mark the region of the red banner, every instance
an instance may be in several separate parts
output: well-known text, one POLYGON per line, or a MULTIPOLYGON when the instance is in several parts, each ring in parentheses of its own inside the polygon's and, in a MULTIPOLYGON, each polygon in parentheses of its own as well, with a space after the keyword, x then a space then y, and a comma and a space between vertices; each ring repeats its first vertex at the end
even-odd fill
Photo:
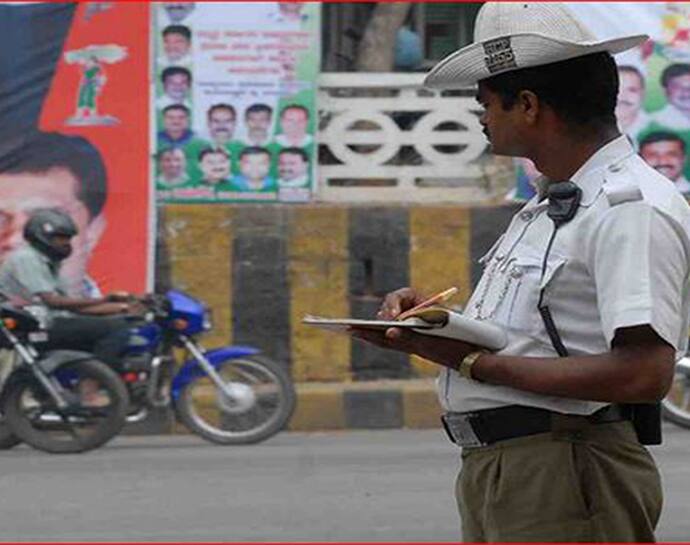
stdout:
POLYGON ((73 255, 65 263, 63 272, 74 286, 96 285, 103 293, 114 289, 141 292, 147 289, 152 240, 149 174, 149 5, 144 2, 99 2, 79 4, 58 62, 56 73, 43 107, 39 125, 44 136, 46 146, 63 146, 74 162, 79 160, 76 169, 53 169, 53 186, 49 187, 35 186, 44 194, 55 198, 54 206, 62 206, 72 213, 80 228, 73 255), (79 181, 74 179, 80 169, 84 172, 79 181))

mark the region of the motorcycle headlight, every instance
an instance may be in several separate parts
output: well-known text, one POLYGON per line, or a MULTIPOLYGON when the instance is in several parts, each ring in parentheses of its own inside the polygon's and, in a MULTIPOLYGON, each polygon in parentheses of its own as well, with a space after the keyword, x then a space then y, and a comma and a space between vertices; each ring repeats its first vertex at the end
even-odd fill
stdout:
POLYGON ((203 329, 206 331, 213 329, 212 311, 211 309, 207 307, 204 311, 203 322, 203 329))

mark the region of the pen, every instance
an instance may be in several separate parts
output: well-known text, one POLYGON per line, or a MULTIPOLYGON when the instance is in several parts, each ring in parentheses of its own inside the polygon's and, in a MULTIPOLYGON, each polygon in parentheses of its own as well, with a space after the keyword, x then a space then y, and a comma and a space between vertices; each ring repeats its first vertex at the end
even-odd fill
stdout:
POLYGON ((419 310, 433 305, 437 303, 444 302, 454 295, 458 291, 458 287, 452 287, 436 294, 419 304, 399 314, 395 319, 396 321, 405 319, 409 317, 419 310))

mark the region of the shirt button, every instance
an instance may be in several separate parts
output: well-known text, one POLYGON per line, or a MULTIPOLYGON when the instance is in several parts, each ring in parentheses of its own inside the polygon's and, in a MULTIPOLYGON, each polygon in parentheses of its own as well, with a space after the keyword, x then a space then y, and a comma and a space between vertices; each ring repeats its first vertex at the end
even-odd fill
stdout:
POLYGON ((622 166, 618 164, 614 164, 614 165, 609 166, 609 171, 614 172, 614 173, 619 172, 622 170, 622 166))
POLYGON ((520 218, 522 221, 527 222, 531 221, 534 216, 535 215, 531 212, 527 211, 520 213, 520 218))

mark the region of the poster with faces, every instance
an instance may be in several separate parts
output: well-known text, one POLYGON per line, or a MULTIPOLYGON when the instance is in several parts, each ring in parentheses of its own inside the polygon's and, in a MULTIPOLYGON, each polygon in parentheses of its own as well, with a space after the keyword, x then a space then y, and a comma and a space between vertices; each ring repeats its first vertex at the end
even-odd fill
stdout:
POLYGON ((156 130, 156 189, 158 201, 166 202, 302 202, 310 200, 314 183, 316 81, 320 64, 320 4, 284 2, 219 3, 192 2, 163 2, 155 5, 155 93, 154 103, 156 130))
MULTIPOLYGON (((632 34, 647 34, 651 39, 638 48, 615 56, 618 67, 619 87, 616 115, 621 132, 626 135, 645 161, 673 182, 681 193, 690 195, 690 71, 690 2, 588 3, 574 2, 567 4, 580 20, 601 40, 632 34)), ((529 184, 540 174, 525 160, 517 160, 517 188, 510 196, 524 199, 533 197, 534 188, 529 184)))

